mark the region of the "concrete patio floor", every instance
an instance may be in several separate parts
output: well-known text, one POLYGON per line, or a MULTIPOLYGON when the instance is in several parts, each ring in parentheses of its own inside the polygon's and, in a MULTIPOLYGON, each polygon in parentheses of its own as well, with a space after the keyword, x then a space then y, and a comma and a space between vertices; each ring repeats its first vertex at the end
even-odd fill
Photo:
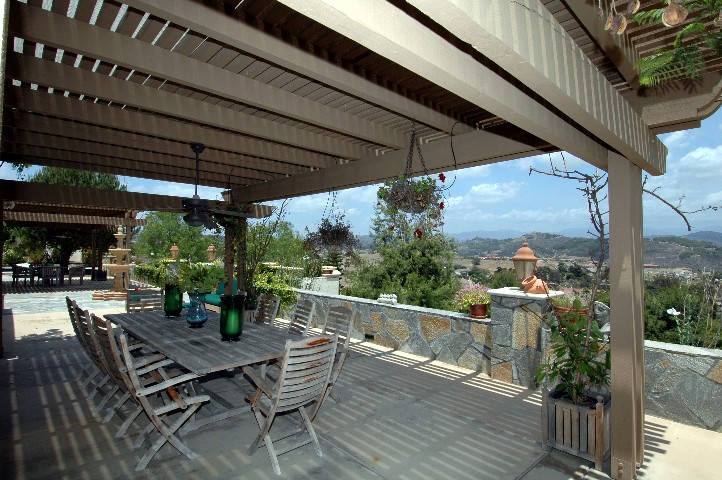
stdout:
MULTIPOLYGON (((328 399, 315 422, 324 455, 319 459, 309 445, 279 457, 283 478, 374 479, 602 479, 610 477, 591 468, 590 463, 560 452, 546 452, 541 448, 539 428, 540 393, 489 379, 485 375, 361 342, 354 345, 335 390, 339 403, 328 399)), ((104 425, 74 378, 79 368, 88 361, 73 334, 66 310, 36 313, 12 305, 30 305, 28 294, 46 304, 63 300, 67 292, 44 292, 18 295, 6 295, 3 316, 5 356, 0 362, 0 470, 2 479, 47 478, 148 478, 276 478, 264 447, 250 457, 246 451, 259 429, 249 413, 184 434, 183 439, 200 457, 191 461, 166 444, 145 470, 137 473, 133 470, 148 445, 133 451, 134 432, 119 441, 113 437, 121 420, 116 418, 104 425)), ((645 423, 646 439, 645 465, 639 470, 639 478, 662 479, 719 479, 719 460, 722 456, 722 435, 648 416, 645 423)), ((205 386, 237 404, 243 404, 240 386, 221 377, 209 381, 205 386)), ((102 302, 80 302, 81 306, 101 315, 119 309, 102 302)), ((287 417, 271 430, 290 428, 295 424, 287 417)), ((147 421, 135 421, 143 428, 147 421)))

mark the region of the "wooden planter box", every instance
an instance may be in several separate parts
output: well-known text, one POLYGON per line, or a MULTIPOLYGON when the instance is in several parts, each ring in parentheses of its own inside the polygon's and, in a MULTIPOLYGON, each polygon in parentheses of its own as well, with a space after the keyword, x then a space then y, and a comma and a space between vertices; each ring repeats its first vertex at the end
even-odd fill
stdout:
POLYGON ((611 403, 611 397, 595 394, 598 402, 593 408, 574 404, 559 398, 556 392, 551 394, 544 388, 542 399, 542 443, 544 447, 551 447, 574 455, 587 460, 595 462, 595 469, 601 470, 603 462, 610 453, 610 446, 609 411, 611 403))

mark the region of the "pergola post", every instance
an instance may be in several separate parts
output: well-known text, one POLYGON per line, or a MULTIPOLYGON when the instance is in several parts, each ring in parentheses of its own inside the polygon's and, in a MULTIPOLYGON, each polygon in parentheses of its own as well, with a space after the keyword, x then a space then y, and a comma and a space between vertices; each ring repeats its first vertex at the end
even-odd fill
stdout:
POLYGON ((636 470, 642 463, 644 452, 644 349, 642 240, 643 236, 642 209, 642 170, 624 157, 610 151, 608 156, 609 194, 610 256, 611 332, 611 389, 612 395, 611 418, 611 477, 617 479, 631 479, 636 477, 636 470))

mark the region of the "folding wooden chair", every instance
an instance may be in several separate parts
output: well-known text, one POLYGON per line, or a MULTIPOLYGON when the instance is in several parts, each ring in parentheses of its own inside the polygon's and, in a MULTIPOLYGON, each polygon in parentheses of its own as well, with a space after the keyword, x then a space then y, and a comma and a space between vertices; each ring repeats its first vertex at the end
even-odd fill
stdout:
POLYGON ((134 288, 127 290, 126 303, 126 313, 141 311, 146 311, 159 310, 163 309, 163 290, 134 288))
POLYGON ((339 376, 344 364, 349 351, 349 346, 353 324, 352 321, 352 310, 346 307, 339 306, 330 308, 323 331, 324 335, 334 334, 338 336, 340 342, 337 348, 330 380, 323 397, 318 407, 314 413, 314 417, 329 395, 338 403, 338 399, 332 393, 332 389, 339 376))
MULTIPOLYGON (((77 313, 78 308, 75 301, 66 296, 66 302, 72 326, 78 340, 89 359, 92 360, 88 352, 88 348, 86 344, 88 337, 83 333, 79 324, 77 313)), ((89 362, 85 362, 75 379, 79 383, 86 389, 87 387, 97 375, 101 373, 94 361, 89 362), (85 382, 81 382, 84 375, 88 375, 85 382)))
MULTIPOLYGON (((91 331, 96 344, 100 348, 102 362, 111 379, 122 393, 116 402, 112 405, 104 418, 103 423, 109 422, 112 418, 126 402, 130 401, 135 404, 135 408, 121 426, 114 437, 121 438, 142 410, 133 389, 133 385, 127 373, 121 354, 119 345, 114 333, 112 323, 91 313, 90 318, 91 331)), ((135 366, 141 375, 147 372, 138 369, 152 365, 149 371, 153 371, 170 364, 174 362, 161 354, 153 354, 135 358, 135 366)), ((151 379, 146 379, 146 383, 151 379)))
MULTIPOLYGON (((210 400, 208 395, 196 395, 188 396, 179 387, 197 378, 198 375, 190 373, 171 378, 162 367, 150 372, 147 367, 141 369, 137 368, 137 361, 130 352, 127 336, 122 332, 119 337, 125 368, 138 401, 154 427, 160 436, 149 448, 136 467, 136 471, 142 471, 164 444, 169 443, 188 458, 193 459, 198 456, 174 433, 194 414, 201 404, 210 400), (149 373, 157 383, 146 385, 142 377, 144 373, 149 373), (171 419, 168 414, 181 410, 183 413, 171 419)), ((133 447, 140 445, 145 437, 133 447)), ((189 390, 194 393, 191 386, 189 390)))
MULTIPOLYGON (((323 398, 330 378, 338 337, 319 336, 295 341, 287 340, 281 367, 281 373, 274 387, 251 367, 244 367, 243 371, 256 386, 256 391, 248 399, 259 426, 260 432, 249 448, 249 455, 254 454, 262 443, 266 446, 275 475, 281 474, 277 456, 312 442, 317 455, 323 456, 312 422, 323 398), (293 411, 298 410, 302 418, 309 438, 298 441, 276 452, 270 434, 270 430, 277 414, 293 411), (306 406, 310 406, 310 415, 306 410, 306 406)), ((294 435, 298 438, 304 431, 304 427, 278 439, 279 441, 294 435)))
MULTIPOLYGON (((97 393, 102 393, 103 389, 110 379, 102 364, 100 354, 95 345, 91 336, 89 321, 89 313, 78 306, 76 302, 66 297, 70 316, 76 331, 76 335, 89 359, 92 361, 82 369, 77 378, 79 382, 84 371, 88 376, 85 381, 81 383, 82 388, 88 392, 86 399, 89 401, 94 399, 97 393), (89 387, 93 384, 92 388, 89 387)), ((94 411, 100 410, 111 397, 106 394, 100 404, 93 408, 94 411)))
POLYGON ((292 315, 288 328, 288 332, 294 334, 298 334, 303 336, 307 335, 309 326, 315 310, 315 304, 309 300, 299 301, 293 314, 292 315))
POLYGON ((255 323, 262 323, 272 325, 275 320, 276 319, 280 303, 280 299, 278 296, 267 294, 261 294, 259 298, 259 303, 255 318, 255 323))

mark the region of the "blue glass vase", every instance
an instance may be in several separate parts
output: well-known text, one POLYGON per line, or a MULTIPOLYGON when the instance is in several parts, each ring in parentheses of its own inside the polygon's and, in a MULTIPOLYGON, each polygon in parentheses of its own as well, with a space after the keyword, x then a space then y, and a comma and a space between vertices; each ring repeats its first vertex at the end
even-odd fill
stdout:
POLYGON ((205 304, 205 293, 193 292, 194 293, 188 292, 190 300, 190 305, 187 312, 186 319, 191 328, 200 328, 207 320, 207 314, 205 304))

